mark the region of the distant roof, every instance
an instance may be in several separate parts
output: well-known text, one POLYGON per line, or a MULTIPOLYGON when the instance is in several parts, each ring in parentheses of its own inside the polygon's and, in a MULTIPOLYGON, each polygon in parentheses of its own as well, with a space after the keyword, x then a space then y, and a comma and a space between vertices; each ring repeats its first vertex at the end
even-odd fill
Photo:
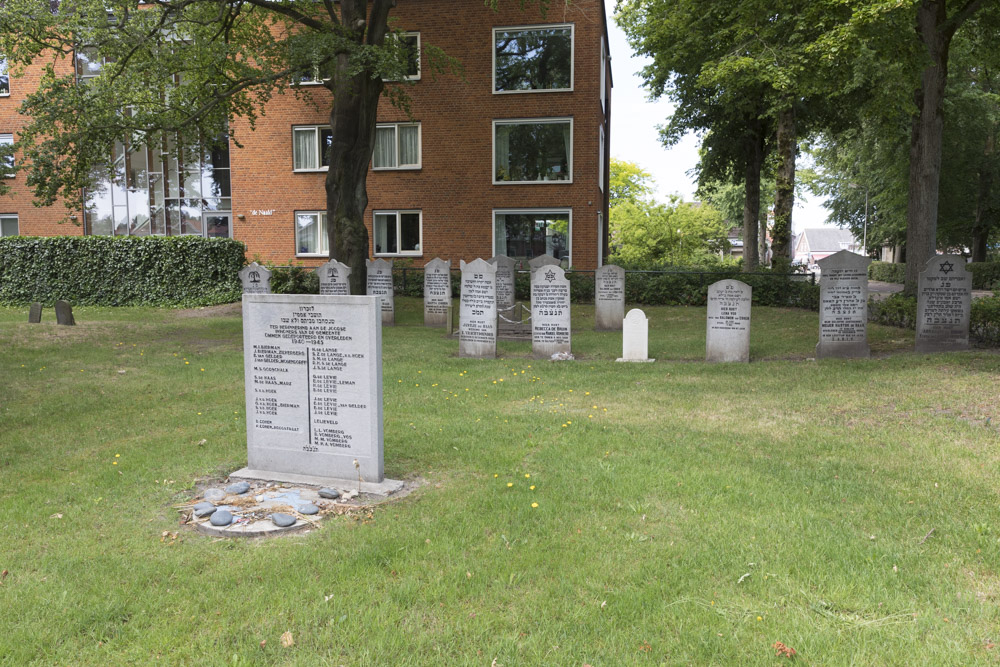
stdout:
POLYGON ((804 229, 802 233, 804 235, 810 252, 838 251, 842 249, 841 243, 852 244, 856 243, 850 231, 845 229, 828 228, 804 229))

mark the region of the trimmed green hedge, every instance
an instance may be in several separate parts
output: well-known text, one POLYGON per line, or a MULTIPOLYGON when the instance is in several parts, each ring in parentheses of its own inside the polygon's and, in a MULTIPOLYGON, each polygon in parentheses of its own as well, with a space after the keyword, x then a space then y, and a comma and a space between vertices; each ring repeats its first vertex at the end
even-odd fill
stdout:
POLYGON ((905 271, 906 267, 905 263, 894 263, 878 261, 872 261, 868 268, 868 276, 870 280, 901 284, 905 282, 905 271))
POLYGON ((230 239, 209 239, 191 236, 157 237, 64 236, 60 237, 0 237, 0 305, 21 305, 37 301, 49 304, 60 298, 81 305, 125 306, 201 306, 240 301, 242 289, 237 273, 245 263, 245 245, 230 239))

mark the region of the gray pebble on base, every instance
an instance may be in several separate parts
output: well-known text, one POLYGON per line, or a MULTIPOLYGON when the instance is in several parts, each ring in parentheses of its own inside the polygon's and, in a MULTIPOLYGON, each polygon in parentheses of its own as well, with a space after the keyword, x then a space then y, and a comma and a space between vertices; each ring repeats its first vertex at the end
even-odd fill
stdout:
POLYGON ((301 506, 298 510, 301 514, 306 515, 313 515, 319 513, 319 507, 312 503, 308 503, 301 506))
POLYGON ((318 491, 318 495, 322 498, 330 499, 334 499, 339 498, 341 494, 338 490, 329 488, 323 488, 318 491))
POLYGON ((250 484, 248 482, 242 481, 230 485, 225 488, 225 492, 229 494, 234 494, 239 495, 244 494, 248 492, 250 488, 250 484))
POLYGON ((196 504, 193 508, 195 517, 202 517, 207 516, 215 512, 217 508, 213 503, 205 501, 196 504))
POLYGON ((222 527, 230 525, 233 520, 233 515, 227 510, 218 510, 210 516, 210 521, 212 525, 222 527))
POLYGON ((222 489, 214 488, 210 488, 205 490, 203 496, 206 501, 211 501, 213 502, 221 500, 227 495, 222 489))
POLYGON ((298 519, 288 514, 282 513, 275 513, 270 516, 273 523, 279 527, 288 527, 294 525, 298 519))

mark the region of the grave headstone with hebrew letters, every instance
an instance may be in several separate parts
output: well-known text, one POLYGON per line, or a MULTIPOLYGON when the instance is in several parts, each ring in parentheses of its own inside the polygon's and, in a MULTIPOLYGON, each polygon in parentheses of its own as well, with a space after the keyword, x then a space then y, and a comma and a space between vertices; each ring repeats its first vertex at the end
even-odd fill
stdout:
POLYGON ((57 320, 57 324, 71 326, 76 324, 72 311, 72 308, 70 303, 64 300, 59 300, 55 302, 55 312, 57 320))
POLYGON ((459 356, 471 358, 495 358, 497 337, 496 266, 482 259, 471 262, 460 261, 461 275, 459 338, 459 356))
POLYGON ((916 352, 932 352, 968 349, 971 306, 972 274, 967 270, 965 259, 957 255, 931 256, 918 278, 918 298, 916 332, 916 352))
POLYGON ((42 303, 35 302, 30 305, 28 323, 40 323, 42 315, 43 309, 42 303))
POLYGON ((706 362, 749 362, 749 352, 752 287, 740 281, 730 279, 717 282, 709 286, 707 296, 706 353, 706 362))
POLYGON ((545 254, 546 255, 541 255, 532 259, 528 262, 531 274, 533 275, 539 268, 550 266, 560 266, 561 262, 553 256, 545 254))
POLYGON ((536 269, 531 277, 531 304, 532 350, 535 357, 548 359, 555 353, 571 354, 570 285, 563 269, 559 266, 549 265, 536 269))
POLYGON ((317 478, 343 481, 342 486, 355 489, 360 475, 363 491, 373 485, 400 484, 384 479, 382 394, 381 321, 378 297, 298 295, 243 295, 244 356, 248 454, 248 467, 230 476, 307 483, 317 478))
POLYGON ((319 279, 320 291, 320 295, 335 296, 346 296, 350 295, 350 275, 352 270, 349 266, 334 259, 332 259, 316 268, 316 271, 319 279))
POLYGON ((271 271, 260 265, 256 262, 253 262, 241 270, 238 275, 242 283, 244 294, 271 294, 270 282, 271 278, 271 271))
POLYGON ((820 289, 820 319, 819 342, 816 347, 816 357, 865 358, 871 356, 867 339, 868 267, 870 258, 843 250, 818 261, 821 270, 820 289))
POLYGON ((367 296, 378 296, 381 306, 381 321, 384 326, 394 326, 394 290, 392 272, 392 262, 381 259, 375 260, 366 260, 367 273, 366 292, 367 296))
POLYGON ((436 258, 426 264, 424 268, 424 325, 428 327, 446 327, 449 307, 452 299, 450 270, 452 262, 436 258))
POLYGON ((648 358, 648 320, 644 312, 640 309, 631 309, 623 320, 623 356, 616 361, 623 362, 651 362, 656 360, 648 358))
POLYGON ((496 267, 496 291, 497 307, 502 310, 512 307, 515 302, 515 294, 516 260, 503 255, 499 255, 487 260, 496 267))
POLYGON ((595 273, 595 329, 599 331, 614 331, 621 330, 624 316, 625 296, 625 271, 621 267, 611 264, 600 267, 595 273))

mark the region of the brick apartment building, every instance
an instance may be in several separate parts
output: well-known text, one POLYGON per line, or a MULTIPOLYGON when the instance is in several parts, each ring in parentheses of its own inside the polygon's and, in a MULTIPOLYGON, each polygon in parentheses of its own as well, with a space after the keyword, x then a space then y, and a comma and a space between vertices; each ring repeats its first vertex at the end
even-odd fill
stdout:
MULTIPOLYGON (((526 259, 546 252, 581 270, 599 266, 607 250, 609 127, 612 82, 604 0, 574 0, 569 6, 554 2, 547 15, 506 2, 494 13, 477 0, 400 0, 392 15, 418 53, 424 44, 434 44, 463 63, 463 76, 421 73, 418 57, 411 67, 409 116, 382 99, 376 145, 367 180, 369 206, 365 214, 373 257, 410 259, 418 267, 435 257, 470 260, 500 254, 526 259)), ((161 146, 115 147, 110 179, 84 194, 70 216, 62 204, 43 209, 33 207, 23 171, 12 180, 13 196, 0 199, 0 231, 3 235, 186 234, 232 237, 246 243, 249 256, 282 265, 294 261, 317 266, 327 255, 323 151, 328 132, 329 91, 312 81, 298 83, 315 97, 315 105, 289 91, 271 99, 254 129, 238 118, 229 129, 242 145, 177 159, 168 140, 161 146)), ((0 142, 12 142, 24 120, 15 112, 24 96, 37 85, 41 68, 5 83, 0 76, 0 142)), ((92 76, 97 66, 79 51, 74 61, 78 78, 92 76)))

